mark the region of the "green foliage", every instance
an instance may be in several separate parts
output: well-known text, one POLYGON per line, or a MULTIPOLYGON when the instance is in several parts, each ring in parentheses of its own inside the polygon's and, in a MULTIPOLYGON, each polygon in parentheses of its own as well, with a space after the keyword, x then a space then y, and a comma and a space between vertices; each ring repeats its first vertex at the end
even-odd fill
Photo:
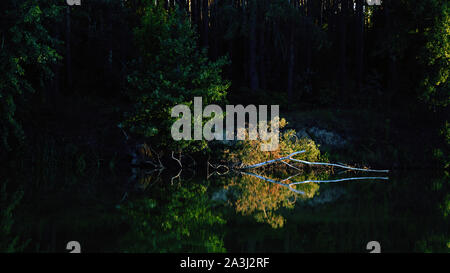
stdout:
POLYGON ((225 223, 221 216, 212 210, 211 203, 205 186, 198 184, 191 184, 178 187, 172 194, 167 189, 162 193, 165 200, 158 201, 148 198, 132 201, 122 207, 118 208, 125 214, 127 221, 132 225, 129 233, 124 236, 122 242, 125 246, 125 249, 120 249, 129 252, 224 252, 225 250, 221 236, 218 234, 217 227, 225 223))
POLYGON ((135 102, 135 111, 128 114, 124 126, 140 136, 158 141, 161 147, 168 147, 174 150, 185 150, 196 151, 206 147, 206 142, 181 141, 176 143, 171 139, 170 128, 175 119, 171 118, 171 109, 178 104, 192 105, 194 96, 201 96, 204 104, 219 103, 224 101, 229 84, 221 79, 221 67, 227 63, 223 58, 215 62, 208 62, 205 52, 198 49, 196 44, 197 40, 193 27, 182 16, 178 11, 170 12, 161 7, 151 4, 143 9, 141 17, 141 23, 134 31, 135 41, 140 53, 140 57, 132 63, 133 72, 128 75, 129 91, 135 102))
POLYGON ((422 98, 433 107, 448 107, 450 100, 450 83, 449 85, 450 70, 450 5, 448 1, 430 0, 426 1, 422 1, 418 9, 431 18, 429 23, 424 30, 423 34, 426 42, 424 47, 420 56, 420 61, 426 68, 421 87, 423 88, 422 98))
POLYGON ((445 204, 441 205, 441 208, 443 212, 445 218, 449 217, 450 213, 450 194, 447 194, 445 198, 444 203, 445 204))
MULTIPOLYGON (((444 0, 402 0, 383 3, 383 9, 375 10, 379 17, 374 16, 374 29, 380 28, 376 39, 374 49, 368 51, 373 57, 386 59, 390 68, 383 75, 391 85, 397 87, 390 90, 403 95, 395 94, 399 103, 410 104, 416 109, 421 107, 422 102, 437 115, 433 118, 445 123, 448 119, 448 108, 450 100, 450 87, 449 83, 450 69, 450 4, 444 0), (389 30, 384 33, 383 28, 389 30)), ((442 162, 444 167, 448 167, 448 160, 445 149, 445 143, 434 143, 434 155, 442 162)), ((382 95, 391 98, 389 92, 382 92, 382 95)))
POLYGON ((450 243, 449 238, 444 235, 438 234, 439 235, 433 234, 415 243, 415 251, 423 253, 450 253, 450 243))
POLYGON ((20 190, 15 192, 10 196, 7 192, 7 182, 4 182, 1 188, 0 193, 0 207, 2 208, 0 212, 0 253, 11 252, 17 252, 23 250, 27 243, 20 242, 20 238, 13 233, 12 229, 14 222, 14 213, 16 208, 22 199, 23 195, 23 191, 20 190))
POLYGON ((450 156, 448 152, 449 152, 450 148, 450 124, 447 120, 444 126, 441 130, 440 133, 444 140, 443 143, 442 148, 438 148, 434 149, 434 157, 438 159, 440 163, 442 163, 444 169, 448 169, 450 166, 450 156))
POLYGON ((54 48, 58 42, 50 36, 48 30, 45 26, 46 21, 55 17, 59 8, 50 1, 40 1, 24 0, 16 1, 8 0, 2 3, 4 20, 0 26, 0 117, 0 151, 11 151, 11 144, 15 139, 20 143, 24 136, 20 120, 17 116, 18 108, 23 107, 28 95, 44 87, 45 82, 53 75, 49 65, 55 63, 60 57, 54 48))
POLYGON ((432 108, 448 106, 450 99, 449 93, 450 87, 448 81, 450 74, 450 4, 444 0, 409 0, 407 1, 395 1, 383 3, 384 8, 377 11, 381 17, 375 19, 380 27, 389 28, 388 32, 382 34, 384 38, 376 40, 376 47, 370 53, 375 57, 384 57, 400 66, 413 66, 414 70, 410 68, 396 76, 405 78, 395 78, 396 84, 404 82, 413 88, 417 95, 432 108), (411 81, 412 74, 415 78, 411 81))

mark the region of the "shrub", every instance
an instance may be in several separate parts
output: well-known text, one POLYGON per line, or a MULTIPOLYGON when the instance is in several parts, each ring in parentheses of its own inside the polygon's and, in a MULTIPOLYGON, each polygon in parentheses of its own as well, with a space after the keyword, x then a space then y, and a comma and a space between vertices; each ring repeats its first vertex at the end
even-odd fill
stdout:
POLYGON ((127 114, 126 120, 123 125, 137 135, 150 139, 153 146, 175 150, 199 151, 207 146, 206 141, 173 141, 170 132, 170 128, 175 119, 171 118, 171 110, 175 105, 182 104, 188 105, 193 109, 193 97, 200 96, 205 104, 218 103, 224 101, 229 83, 221 79, 221 67, 228 62, 223 58, 215 62, 209 62, 206 56, 206 52, 197 48, 197 38, 190 22, 184 19, 180 11, 167 11, 161 6, 154 6, 150 5, 144 8, 140 25, 134 31, 135 40, 140 56, 132 64, 132 72, 128 76, 129 91, 135 103, 134 111, 127 114))

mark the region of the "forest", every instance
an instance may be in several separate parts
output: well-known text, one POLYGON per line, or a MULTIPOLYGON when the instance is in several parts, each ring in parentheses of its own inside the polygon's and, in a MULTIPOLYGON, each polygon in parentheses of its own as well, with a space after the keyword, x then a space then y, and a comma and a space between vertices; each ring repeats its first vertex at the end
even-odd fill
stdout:
MULTIPOLYGON (((62 212, 55 208, 71 199, 72 204, 65 209, 82 220, 76 224, 78 236, 83 237, 91 229, 100 232, 104 223, 112 223, 103 236, 128 232, 114 247, 102 240, 103 246, 92 245, 94 251, 108 249, 144 252, 199 252, 243 251, 242 247, 228 238, 238 231, 225 229, 226 223, 269 224, 259 233, 246 232, 252 239, 244 243, 250 252, 266 244, 256 242, 274 229, 296 229, 288 223, 307 221, 303 227, 311 232, 319 225, 311 217, 274 212, 299 208, 309 216, 301 202, 308 203, 323 184, 300 185, 306 196, 297 198, 288 190, 259 181, 255 178, 221 177, 207 184, 183 184, 176 189, 172 187, 186 166, 193 166, 195 176, 211 170, 254 164, 304 150, 302 159, 317 162, 345 162, 361 168, 388 169, 395 172, 425 171, 428 175, 419 175, 422 186, 414 185, 418 198, 406 202, 398 190, 407 186, 402 182, 389 188, 389 194, 419 209, 405 214, 420 216, 433 206, 441 227, 422 233, 420 223, 412 221, 411 234, 415 243, 400 242, 401 251, 450 251, 449 223, 450 203, 449 178, 450 118, 450 2, 442 0, 82 0, 78 6, 62 0, 1 0, 0 5, 0 193, 0 252, 66 251, 61 245, 70 234, 71 219, 55 220, 62 212), (181 104, 193 107, 194 97, 202 97, 204 105, 280 105, 281 144, 275 152, 260 152, 256 141, 233 143, 201 140, 175 141, 171 135, 171 108, 181 104), (220 191, 232 196, 233 206, 210 204, 210 188, 220 188, 214 198, 221 199, 220 191), (146 187, 156 181, 150 197, 129 188, 146 187), (49 216, 40 225, 34 214, 49 216), (131 173, 139 182, 126 182, 131 173), (185 211, 178 202, 190 202, 185 211), (141 222, 148 223, 148 229, 142 231, 141 222), (216 215, 217 205, 226 212, 216 215), (149 239, 146 234, 157 234, 157 239, 149 239), (230 221, 232 212, 240 216, 230 221), (146 221, 148 214, 158 215, 146 221), (39 202, 38 211, 32 209, 39 202)), ((337 243, 330 250, 326 242, 338 237, 350 223, 327 222, 310 247, 293 251, 343 251, 337 243), (338 231, 330 232, 330 225, 338 226, 338 231)), ((385 202, 374 214, 391 211, 389 222, 400 235, 404 227, 394 220, 404 216, 401 201, 385 202)), ((334 170, 313 169, 311 174, 302 174, 303 179, 330 178, 334 170)), ((366 193, 373 207, 378 197, 366 189, 351 188, 349 192, 366 193)), ((265 172, 289 175, 286 169, 267 168, 265 172)), ((326 207, 326 216, 345 212, 344 206, 334 211, 326 207)), ((367 237, 362 231, 354 233, 355 241, 367 237)), ((357 202, 359 210, 369 213, 370 207, 357 202)))

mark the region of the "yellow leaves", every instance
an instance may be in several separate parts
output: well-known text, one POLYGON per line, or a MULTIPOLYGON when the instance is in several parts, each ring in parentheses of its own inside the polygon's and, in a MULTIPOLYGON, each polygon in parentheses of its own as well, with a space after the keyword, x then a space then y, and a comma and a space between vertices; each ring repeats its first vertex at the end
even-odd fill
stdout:
POLYGON ((280 129, 284 128, 288 123, 285 118, 281 118, 279 122, 280 129))
POLYGON ((264 223, 264 222, 268 223, 273 229, 282 228, 286 222, 286 220, 283 216, 274 214, 272 211, 270 211, 265 213, 263 212, 258 213, 255 215, 255 219, 259 222, 264 223))
MULTIPOLYGON (((250 165, 282 157, 297 151, 306 150, 305 154, 302 154, 301 158, 309 161, 317 161, 320 156, 320 150, 313 140, 309 139, 297 139, 295 130, 288 130, 280 134, 280 138, 277 150, 266 152, 262 152, 260 148, 263 141, 260 139, 265 137, 260 135, 258 140, 248 140, 248 132, 246 132, 246 138, 236 150, 234 154, 228 153, 232 157, 228 157, 229 160, 237 159, 241 160, 243 164, 250 165)), ((280 128, 284 128, 288 123, 283 117, 279 121, 280 128)))
MULTIPOLYGON (((303 199, 308 199, 313 197, 318 191, 320 185, 313 183, 304 184, 293 186, 306 193, 303 195, 299 195, 280 185, 269 183, 253 176, 234 177, 226 187, 228 188, 235 187, 240 193, 236 201, 232 205, 238 213, 247 216, 253 215, 256 221, 269 224, 273 228, 279 228, 283 227, 286 221, 284 217, 278 212, 281 208, 292 209, 295 205, 295 201, 299 197, 303 199)), ((315 179, 314 174, 311 174, 307 176, 299 176, 294 179, 298 180, 315 179)), ((283 183, 289 183, 294 181, 286 181, 283 183)))
POLYGON ((143 156, 148 157, 146 158, 150 158, 152 157, 152 153, 150 147, 145 143, 143 144, 139 147, 139 153, 143 156))

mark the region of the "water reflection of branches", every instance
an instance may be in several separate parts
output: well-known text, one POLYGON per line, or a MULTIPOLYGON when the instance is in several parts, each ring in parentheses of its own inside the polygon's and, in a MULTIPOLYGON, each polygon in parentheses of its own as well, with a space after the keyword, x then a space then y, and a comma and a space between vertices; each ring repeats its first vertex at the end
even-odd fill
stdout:
POLYGON ((310 183, 327 183, 340 182, 354 180, 387 180, 390 178, 386 177, 359 177, 345 178, 330 180, 310 180, 298 181, 290 183, 284 183, 282 182, 288 181, 294 177, 295 177, 301 174, 301 173, 292 176, 280 181, 277 181, 254 173, 248 172, 242 172, 244 171, 240 172, 243 174, 250 175, 269 182, 283 186, 296 193, 304 195, 306 193, 305 192, 295 189, 292 186, 294 185, 310 183))
POLYGON ((207 178, 208 180, 211 176, 216 174, 220 176, 223 175, 228 174, 230 170, 230 169, 228 166, 220 164, 211 164, 208 159, 207 164, 207 178), (214 171, 213 172, 209 172, 211 167, 214 171))
MULTIPOLYGON (((298 200, 305 200, 313 198, 318 192, 320 183, 327 183, 340 182, 354 180, 387 180, 387 177, 356 177, 333 179, 329 179, 329 172, 323 172, 315 173, 314 171, 306 173, 302 171, 283 179, 277 177, 286 177, 287 175, 278 176, 281 174, 277 173, 275 177, 266 177, 267 174, 263 173, 258 174, 246 171, 240 171, 241 176, 232 176, 226 187, 228 189, 233 189, 235 199, 229 201, 237 211, 245 215, 252 215, 259 222, 264 222, 269 224, 274 228, 279 228, 284 226, 286 219, 284 218, 282 208, 293 209, 298 200)), ((286 169, 280 172, 285 173, 286 169)))

